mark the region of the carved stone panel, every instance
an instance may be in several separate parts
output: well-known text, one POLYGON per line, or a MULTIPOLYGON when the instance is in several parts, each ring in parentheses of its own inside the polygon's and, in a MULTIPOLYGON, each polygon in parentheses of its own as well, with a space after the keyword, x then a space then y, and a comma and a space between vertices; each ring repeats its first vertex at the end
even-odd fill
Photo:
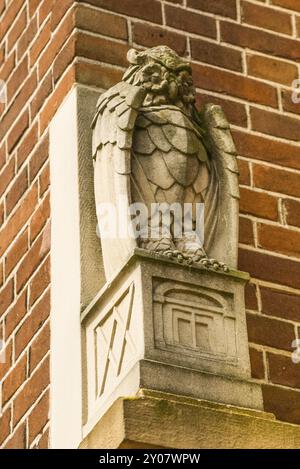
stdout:
MULTIPOLYGON (((136 285, 137 280, 135 275, 129 277, 115 289, 105 290, 99 301, 92 308, 90 313, 83 321, 83 338, 85 362, 85 373, 84 382, 87 388, 86 397, 86 411, 85 420, 90 420, 93 415, 101 415, 115 399, 115 390, 124 385, 123 381, 125 380, 125 388, 127 378, 142 355, 143 345, 143 337, 140 333, 137 339, 136 337, 140 328, 139 308, 138 307, 140 294, 136 285)), ((135 393, 138 386, 134 386, 135 393)))
POLYGON ((134 284, 132 283, 106 315, 99 323, 96 327, 94 332, 95 336, 95 349, 96 361, 95 365, 97 373, 96 385, 95 389, 96 393, 96 399, 100 398, 104 393, 108 386, 118 379, 122 372, 127 369, 131 362, 135 358, 136 350, 134 340, 131 335, 131 322, 133 306, 134 290, 134 284))
POLYGON ((228 361, 233 363, 237 361, 236 324, 236 320, 233 310, 233 295, 224 293, 223 295, 209 288, 196 288, 187 284, 156 278, 153 282, 153 291, 155 335, 155 346, 163 350, 174 351, 187 356, 215 358, 228 361))
POLYGON ((86 394, 85 435, 117 398, 124 396, 135 396, 141 388, 185 395, 220 402, 254 408, 262 408, 261 386, 250 382, 250 368, 244 302, 244 288, 248 275, 236 271, 218 272, 198 267, 179 266, 176 262, 138 250, 115 279, 107 284, 83 314, 82 320, 83 332, 83 350, 85 367, 83 378, 86 394))

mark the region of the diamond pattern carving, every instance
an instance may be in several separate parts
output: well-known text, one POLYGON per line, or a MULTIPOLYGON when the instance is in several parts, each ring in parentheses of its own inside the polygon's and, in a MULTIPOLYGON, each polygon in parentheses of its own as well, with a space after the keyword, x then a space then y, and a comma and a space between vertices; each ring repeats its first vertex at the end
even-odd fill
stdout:
POLYGON ((136 351, 135 345, 130 333, 130 327, 132 315, 134 292, 134 284, 132 283, 128 289, 108 313, 95 330, 96 358, 97 381, 96 390, 96 398, 99 398, 104 392, 108 382, 118 378, 122 370, 134 355, 136 351))

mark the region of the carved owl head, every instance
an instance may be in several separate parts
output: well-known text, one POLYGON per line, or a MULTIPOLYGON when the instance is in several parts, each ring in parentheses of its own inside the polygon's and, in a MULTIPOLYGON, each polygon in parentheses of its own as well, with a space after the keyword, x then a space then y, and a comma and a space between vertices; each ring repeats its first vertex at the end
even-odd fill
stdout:
POLYGON ((141 86, 147 90, 147 95, 143 106, 148 106, 170 104, 182 107, 188 107, 195 102, 195 92, 193 84, 191 67, 189 63, 181 58, 172 50, 166 46, 159 46, 140 52, 134 49, 130 49, 127 56, 128 61, 131 65, 122 79, 137 86, 141 86))

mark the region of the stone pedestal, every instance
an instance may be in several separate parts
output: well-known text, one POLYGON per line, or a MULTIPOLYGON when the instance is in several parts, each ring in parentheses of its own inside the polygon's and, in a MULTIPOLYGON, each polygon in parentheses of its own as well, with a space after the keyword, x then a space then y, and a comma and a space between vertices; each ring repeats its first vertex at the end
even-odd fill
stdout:
POLYGON ((272 414, 229 405, 219 404, 197 399, 144 390, 140 390, 135 398, 119 398, 95 426, 83 441, 80 448, 139 448, 144 449, 151 448, 200 449, 204 448, 209 449, 288 449, 299 448, 300 426, 277 421, 272 414))
POLYGON ((262 410, 263 406, 260 386, 250 381, 250 369, 244 303, 244 288, 249 276, 239 271, 217 272, 198 267, 183 266, 164 257, 159 257, 142 250, 137 250, 115 278, 101 290, 82 316, 83 334, 84 377, 85 395, 84 436, 88 435, 118 398, 137 396, 142 389, 173 394, 251 409, 262 410))

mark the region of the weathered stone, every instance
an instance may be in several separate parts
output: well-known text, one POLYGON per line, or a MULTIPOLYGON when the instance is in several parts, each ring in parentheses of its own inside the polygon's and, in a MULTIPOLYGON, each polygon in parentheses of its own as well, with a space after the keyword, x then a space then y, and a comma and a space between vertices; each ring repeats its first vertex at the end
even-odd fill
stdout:
POLYGON ((81 443, 80 448, 98 449, 103 448, 109 449, 116 448, 141 448, 232 449, 246 448, 259 449, 293 449, 299 447, 300 430, 299 426, 275 420, 273 415, 265 412, 255 411, 239 407, 212 403, 208 401, 146 390, 141 390, 135 398, 119 398, 81 443))
POLYGON ((260 385, 250 382, 250 367, 244 305, 244 286, 248 279, 248 274, 232 270, 227 273, 206 269, 200 266, 180 266, 177 262, 138 248, 135 254, 112 282, 107 284, 83 314, 82 319, 84 334, 84 360, 86 364, 86 375, 83 381, 88 383, 85 408, 85 435, 119 396, 136 396, 140 388, 152 389, 256 409, 262 409, 262 397, 260 385))
POLYGON ((228 266, 237 268, 238 222, 238 171, 235 148, 227 120, 220 106, 206 105, 201 117, 195 106, 195 92, 190 64, 166 46, 158 46, 141 52, 131 49, 127 57, 130 65, 121 82, 102 95, 97 105, 93 126, 93 149, 96 205, 98 209, 98 218, 106 279, 112 279, 137 246, 188 263, 200 263, 216 270, 226 270, 228 266), (152 219, 149 212, 139 222, 142 228, 135 238, 128 235, 104 235, 106 223, 100 207, 109 203, 115 208, 117 228, 121 220, 127 219, 127 225, 131 227, 130 208, 132 202, 144 206, 148 211, 151 204, 169 203, 169 214, 177 203, 181 208, 181 213, 170 217, 167 223, 152 219), (179 236, 176 230, 186 211, 184 204, 191 204, 191 228, 184 227, 184 234, 179 236), (203 201, 205 213, 204 222, 204 240, 197 209, 203 201), (125 201, 121 209, 118 204, 120 197, 125 201), (126 167, 127 171, 118 171, 119 167, 126 167))

